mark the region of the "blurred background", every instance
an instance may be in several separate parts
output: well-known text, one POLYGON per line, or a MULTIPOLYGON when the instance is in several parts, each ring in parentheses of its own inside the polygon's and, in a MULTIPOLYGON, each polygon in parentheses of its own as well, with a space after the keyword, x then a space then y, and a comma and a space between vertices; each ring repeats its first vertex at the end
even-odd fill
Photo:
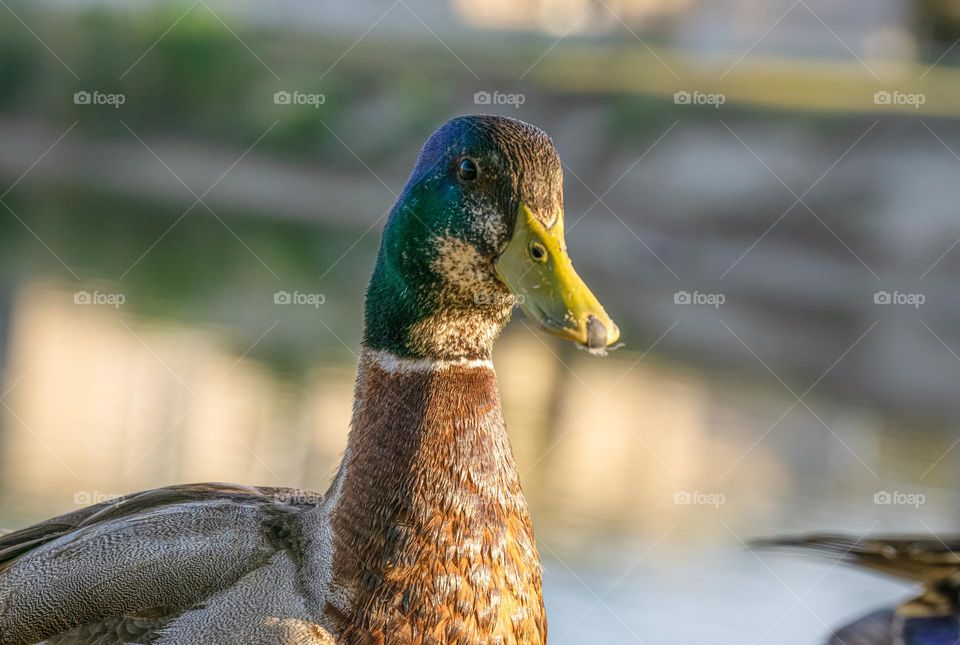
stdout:
POLYGON ((955 0, 711 0, 567 0, 284 2, 0 1, 0 527, 15 528, 122 493, 181 482, 213 480, 326 489, 346 441, 365 287, 384 220, 427 135, 451 115, 490 111, 527 120, 550 132, 566 166, 567 240, 581 273, 623 328, 624 347, 600 361, 539 333, 517 314, 495 354, 507 419, 546 567, 545 591, 552 643, 816 643, 839 624, 877 606, 909 598, 917 589, 826 563, 748 552, 743 543, 758 536, 814 530, 926 534, 959 530, 960 323, 960 217, 960 3, 955 0))

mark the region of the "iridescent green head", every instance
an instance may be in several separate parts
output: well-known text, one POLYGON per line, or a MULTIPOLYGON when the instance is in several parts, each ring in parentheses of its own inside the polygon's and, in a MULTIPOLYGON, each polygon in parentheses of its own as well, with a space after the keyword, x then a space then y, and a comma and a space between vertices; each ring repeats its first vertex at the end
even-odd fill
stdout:
POLYGON ((619 330, 573 269, 563 238, 562 167, 556 150, 546 133, 521 121, 501 116, 465 116, 450 120, 429 137, 384 229, 376 267, 367 292, 365 345, 407 357, 452 358, 486 358, 516 303, 546 331, 569 339, 592 350, 600 350, 618 341, 619 330))

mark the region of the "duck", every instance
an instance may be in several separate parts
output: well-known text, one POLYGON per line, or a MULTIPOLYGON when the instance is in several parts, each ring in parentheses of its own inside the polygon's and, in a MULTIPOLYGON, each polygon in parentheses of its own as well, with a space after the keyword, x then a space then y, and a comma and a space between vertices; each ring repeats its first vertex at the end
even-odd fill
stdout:
POLYGON ((366 298, 350 431, 340 466, 326 492, 220 483, 176 485, 135 493, 74 511, 0 537, 0 645, 35 643, 139 644, 545 643, 547 632, 540 557, 504 421, 491 351, 516 305, 542 329, 597 355, 616 345, 621 332, 574 269, 565 244, 561 160, 548 134, 513 117, 474 115, 451 118, 427 139, 384 227, 366 298))
POLYGON ((755 548, 785 549, 822 556, 920 585, 923 591, 920 595, 897 606, 875 610, 834 631, 827 639, 827 645, 954 645, 960 641, 960 536, 881 536, 862 538, 838 534, 815 534, 806 536, 765 539, 752 543, 755 548))

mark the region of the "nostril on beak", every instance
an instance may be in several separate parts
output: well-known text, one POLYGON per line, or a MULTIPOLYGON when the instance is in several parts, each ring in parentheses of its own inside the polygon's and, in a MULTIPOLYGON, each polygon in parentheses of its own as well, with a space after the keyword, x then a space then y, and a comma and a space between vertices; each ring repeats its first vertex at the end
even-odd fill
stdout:
POLYGON ((607 331, 602 322, 592 315, 587 316, 587 322, 586 326, 587 336, 586 344, 589 349, 598 349, 606 347, 607 343, 607 331))

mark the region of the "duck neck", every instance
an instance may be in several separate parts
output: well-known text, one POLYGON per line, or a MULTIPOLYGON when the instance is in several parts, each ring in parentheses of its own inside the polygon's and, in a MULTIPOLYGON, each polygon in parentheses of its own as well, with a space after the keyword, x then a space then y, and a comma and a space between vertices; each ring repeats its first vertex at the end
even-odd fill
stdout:
POLYGON ((440 246, 444 251, 425 266, 415 253, 407 254, 397 253, 392 259, 385 247, 381 249, 367 292, 365 311, 364 345, 369 348, 382 350, 400 358, 433 359, 438 361, 490 359, 494 342, 508 322, 515 300, 506 287, 495 280, 476 280, 476 276, 491 270, 473 248, 452 242, 440 246), (410 255, 415 256, 417 264, 398 269, 396 265, 410 255), (445 273, 456 274, 456 279, 444 278, 445 273), (452 270, 449 265, 456 266, 463 275, 452 270))
POLYGON ((541 570, 530 521, 503 420, 495 374, 488 358, 403 358, 384 350, 366 348, 361 356, 348 450, 335 486, 337 499, 331 518, 334 553, 332 572, 333 588, 346 591, 330 610, 345 642, 370 636, 390 638, 405 632, 414 640, 430 635, 443 642, 542 642, 546 636, 541 594, 541 570))

